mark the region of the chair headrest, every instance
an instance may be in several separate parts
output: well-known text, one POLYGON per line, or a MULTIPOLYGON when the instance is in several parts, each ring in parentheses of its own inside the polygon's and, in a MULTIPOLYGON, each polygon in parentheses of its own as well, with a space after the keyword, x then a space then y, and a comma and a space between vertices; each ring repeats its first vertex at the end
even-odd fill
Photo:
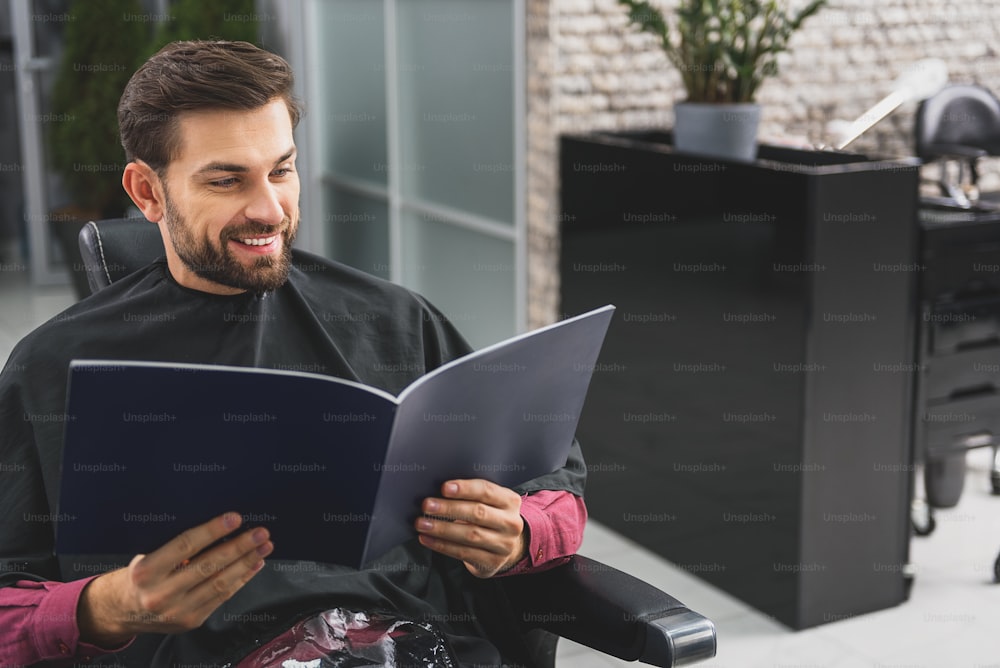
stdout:
POLYGON ((976 157, 980 155, 1000 155, 1000 100, 984 87, 967 84, 956 84, 945 87, 938 93, 922 102, 918 109, 915 124, 916 153, 921 159, 930 160, 947 155, 966 157, 976 157))
POLYGON ((165 254, 161 236, 157 226, 143 219, 110 219, 88 222, 79 232, 79 243, 91 292, 94 293, 115 281, 144 267, 165 254))

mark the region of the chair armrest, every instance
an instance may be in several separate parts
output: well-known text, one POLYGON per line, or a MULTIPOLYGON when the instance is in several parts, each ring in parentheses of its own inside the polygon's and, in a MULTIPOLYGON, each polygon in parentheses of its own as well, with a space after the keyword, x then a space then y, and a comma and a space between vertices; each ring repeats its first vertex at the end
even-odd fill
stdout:
POLYGON ((707 618, 689 609, 673 597, 638 579, 592 559, 576 555, 565 565, 543 572, 504 578, 503 586, 514 608, 520 611, 526 629, 540 628, 605 653, 630 661, 636 660, 662 667, 679 666, 714 657, 716 653, 716 632, 714 624, 707 618))

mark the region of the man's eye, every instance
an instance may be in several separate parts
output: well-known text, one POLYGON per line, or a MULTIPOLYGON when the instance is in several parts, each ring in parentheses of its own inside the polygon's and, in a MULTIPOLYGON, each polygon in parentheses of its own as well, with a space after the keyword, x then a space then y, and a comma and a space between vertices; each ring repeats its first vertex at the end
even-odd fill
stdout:
POLYGON ((237 182, 237 178, 226 178, 224 179, 217 180, 209 182, 212 185, 218 187, 226 188, 234 186, 237 182))
POLYGON ((273 176, 283 177, 292 172, 292 168, 279 168, 272 172, 273 176))

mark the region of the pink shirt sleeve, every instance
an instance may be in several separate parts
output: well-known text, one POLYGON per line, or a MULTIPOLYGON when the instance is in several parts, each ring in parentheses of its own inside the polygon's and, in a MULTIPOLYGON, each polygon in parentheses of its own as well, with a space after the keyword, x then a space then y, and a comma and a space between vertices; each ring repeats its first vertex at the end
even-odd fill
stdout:
POLYGON ((529 530, 530 539, 527 556, 512 568, 497 575, 497 577, 543 571, 565 563, 580 547, 587 518, 587 510, 582 498, 565 491, 542 490, 523 497, 520 513, 529 530))
POLYGON ((25 666, 43 662, 46 667, 58 668, 82 661, 86 662, 97 656, 124 649, 127 645, 113 649, 106 649, 80 642, 76 614, 78 602, 83 589, 94 578, 86 578, 65 583, 52 581, 19 581, 16 585, 0 588, 0 647, 0 666, 25 666))

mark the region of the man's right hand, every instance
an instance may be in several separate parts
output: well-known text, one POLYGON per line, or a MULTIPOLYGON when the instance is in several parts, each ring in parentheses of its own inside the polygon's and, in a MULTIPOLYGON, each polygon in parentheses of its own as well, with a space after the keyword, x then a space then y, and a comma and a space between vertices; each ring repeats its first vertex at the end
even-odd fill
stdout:
POLYGON ((202 553, 208 546, 237 529, 242 521, 238 514, 229 512, 188 530, 148 555, 137 555, 127 567, 98 576, 84 588, 78 606, 77 615, 81 641, 108 648, 120 645, 140 633, 179 633, 199 627, 212 612, 250 580, 264 565, 263 559, 274 550, 268 532, 265 528, 256 528, 202 553))

